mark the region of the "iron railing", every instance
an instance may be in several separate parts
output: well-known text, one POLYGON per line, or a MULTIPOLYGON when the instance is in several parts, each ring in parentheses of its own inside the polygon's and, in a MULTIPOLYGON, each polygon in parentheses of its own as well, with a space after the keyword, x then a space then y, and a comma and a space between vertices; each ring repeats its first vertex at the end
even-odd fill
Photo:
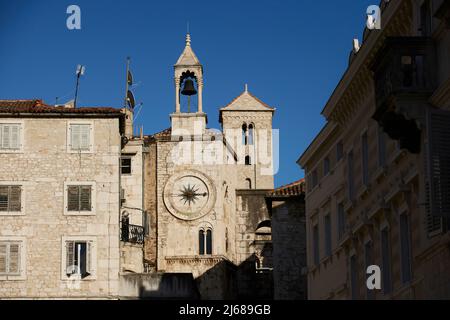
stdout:
POLYGON ((126 242, 137 244, 143 244, 144 242, 144 238, 145 232, 144 227, 141 226, 124 223, 122 221, 121 225, 120 240, 126 242))

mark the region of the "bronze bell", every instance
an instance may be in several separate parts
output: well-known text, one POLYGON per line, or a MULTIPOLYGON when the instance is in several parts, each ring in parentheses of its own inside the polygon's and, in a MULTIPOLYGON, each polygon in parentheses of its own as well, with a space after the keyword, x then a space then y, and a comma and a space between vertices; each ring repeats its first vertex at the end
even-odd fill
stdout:
POLYGON ((194 86, 194 84, 192 80, 190 79, 186 79, 184 82, 184 87, 182 91, 181 90, 181 94, 189 96, 197 94, 197 92, 194 86))

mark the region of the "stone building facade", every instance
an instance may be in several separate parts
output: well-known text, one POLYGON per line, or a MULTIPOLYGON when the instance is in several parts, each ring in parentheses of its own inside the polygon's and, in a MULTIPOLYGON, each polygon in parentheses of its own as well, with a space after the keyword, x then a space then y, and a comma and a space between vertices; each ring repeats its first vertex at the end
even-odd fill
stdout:
POLYGON ((303 300, 307 299, 307 284, 306 237, 305 192, 305 181, 302 179, 278 188, 270 192, 266 196, 266 201, 268 205, 270 217, 273 248, 272 258, 273 264, 273 277, 274 289, 273 298, 276 300, 303 300))
POLYGON ((441 299, 450 297, 449 213, 448 198, 448 138, 450 98, 450 62, 449 1, 417 1, 381 1, 382 29, 378 30, 365 29, 362 46, 351 53, 347 70, 322 111, 327 123, 298 161, 305 170, 307 181, 306 203, 307 231, 308 295, 310 299, 441 299), (372 264, 380 267, 381 289, 368 290, 366 268, 372 264))
POLYGON ((120 110, 109 108, 81 108, 48 106, 39 100, 1 100, 0 105, 0 158, 1 162, 0 185, 0 298, 109 298, 118 296, 120 258, 119 253, 119 163, 121 147, 122 117, 120 110))

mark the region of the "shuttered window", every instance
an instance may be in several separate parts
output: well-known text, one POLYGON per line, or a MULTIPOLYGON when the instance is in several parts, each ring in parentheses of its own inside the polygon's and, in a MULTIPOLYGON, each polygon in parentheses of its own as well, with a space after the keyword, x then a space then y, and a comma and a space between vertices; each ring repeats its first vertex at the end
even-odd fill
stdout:
POLYGON ((330 214, 327 214, 324 218, 324 222, 325 242, 325 252, 326 256, 331 256, 332 252, 332 242, 331 223, 331 218, 330 214))
POLYGON ((21 271, 20 265, 21 245, 19 242, 8 242, 2 241, 0 244, 0 275, 20 275, 21 271))
POLYGON ((91 147, 90 135, 91 131, 91 125, 89 124, 71 124, 70 127, 70 146, 72 150, 88 151, 91 147))
POLYGON ((0 212, 20 212, 21 210, 21 186, 0 186, 0 212))
POLYGON ((69 211, 92 211, 91 196, 92 190, 92 186, 83 185, 81 186, 71 185, 73 186, 68 186, 67 191, 67 200, 68 198, 67 209, 69 211))
POLYGON ((338 239, 341 240, 345 232, 345 225, 346 223, 344 206, 343 203, 339 203, 337 207, 337 211, 338 219, 337 218, 338 224, 338 239))
POLYGON ((450 218, 450 188, 450 111, 429 109, 427 113, 427 151, 425 159, 427 166, 427 184, 428 182, 427 208, 430 214, 435 217, 445 217, 450 218))
POLYGON ((355 191, 354 189, 353 162, 353 152, 348 153, 347 167, 348 187, 348 194, 349 200, 353 201, 355 194, 354 196, 355 191))
POLYGON ((89 241, 66 241, 66 274, 69 278, 74 275, 79 275, 84 278, 92 274, 92 262, 91 264, 92 256, 92 243, 89 241))
POLYGON ((315 225, 313 228, 313 255, 314 263, 317 267, 318 266, 320 262, 319 243, 319 234, 318 225, 315 225))
POLYGON ((20 143, 21 125, 19 124, 13 124, 7 123, 9 124, 0 124, 0 150, 16 150, 20 149, 20 143))
POLYGON ((403 283, 408 283, 411 279, 412 275, 411 272, 411 252, 410 237, 409 216, 403 213, 400 217, 400 229, 401 251, 401 268, 402 272, 401 274, 403 283))

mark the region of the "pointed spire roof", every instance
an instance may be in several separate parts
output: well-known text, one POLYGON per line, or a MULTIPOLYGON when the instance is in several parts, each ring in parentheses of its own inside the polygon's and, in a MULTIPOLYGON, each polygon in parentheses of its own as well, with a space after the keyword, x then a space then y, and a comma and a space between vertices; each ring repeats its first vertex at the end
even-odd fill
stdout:
POLYGON ((191 46, 191 38, 189 33, 187 33, 186 38, 186 44, 184 49, 175 66, 201 66, 201 65, 191 46))

